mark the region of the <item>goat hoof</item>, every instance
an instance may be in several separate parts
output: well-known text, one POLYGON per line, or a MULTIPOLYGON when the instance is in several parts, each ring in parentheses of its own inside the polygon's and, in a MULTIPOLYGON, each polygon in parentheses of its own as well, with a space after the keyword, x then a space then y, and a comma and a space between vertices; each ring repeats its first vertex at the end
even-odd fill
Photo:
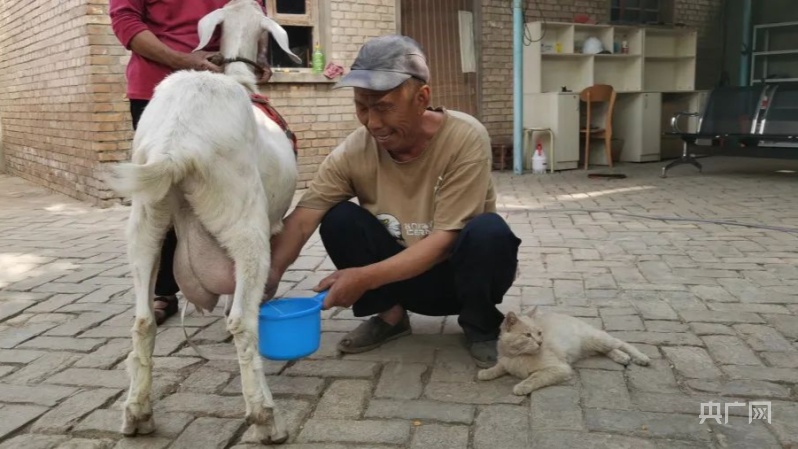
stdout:
POLYGON ((129 409, 126 409, 123 418, 123 423, 121 427, 121 432, 124 436, 147 435, 153 433, 155 430, 154 420, 151 412, 137 418, 129 409))
POLYGON ((246 439, 251 442, 258 442, 265 445, 285 443, 289 437, 287 430, 278 428, 276 426, 265 424, 255 424, 253 428, 254 434, 246 439))
POLYGON ((129 437, 135 436, 137 432, 137 427, 135 423, 132 423, 126 420, 122 424, 120 432, 124 435, 124 436, 129 437))
POLYGON ((155 430, 154 419, 150 415, 149 419, 139 422, 138 429, 138 434, 143 435, 147 435, 152 434, 155 430))
POLYGON ((265 438, 261 440, 261 443, 265 445, 276 444, 281 444, 285 443, 288 439, 289 435, 286 431, 282 431, 274 434, 274 435, 265 438))

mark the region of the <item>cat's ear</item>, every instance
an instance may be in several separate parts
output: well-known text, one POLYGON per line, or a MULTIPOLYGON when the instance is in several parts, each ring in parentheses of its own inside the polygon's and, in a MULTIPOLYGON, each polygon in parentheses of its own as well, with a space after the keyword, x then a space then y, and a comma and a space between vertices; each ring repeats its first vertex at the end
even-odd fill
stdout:
POLYGON ((534 317, 537 313, 537 306, 535 305, 525 314, 530 317, 534 317))
POLYGON ((511 311, 506 314, 504 321, 504 325, 505 329, 509 330, 510 328, 518 322, 518 318, 516 314, 511 311))

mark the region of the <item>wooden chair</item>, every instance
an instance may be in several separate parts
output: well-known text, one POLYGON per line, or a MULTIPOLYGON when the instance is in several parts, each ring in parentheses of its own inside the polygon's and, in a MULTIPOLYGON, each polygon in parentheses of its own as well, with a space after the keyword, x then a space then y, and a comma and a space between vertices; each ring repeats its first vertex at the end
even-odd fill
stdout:
POLYGON ((584 162, 584 170, 588 169, 590 150, 590 141, 594 139, 604 139, 605 143, 605 154, 610 168, 613 165, 611 147, 612 131, 612 119, 616 96, 616 92, 611 85, 597 84, 582 90, 580 94, 580 100, 586 103, 586 118, 585 127, 580 130, 584 135, 585 139, 584 162), (591 127, 591 124, 593 103, 608 103, 605 114, 604 127, 591 127))

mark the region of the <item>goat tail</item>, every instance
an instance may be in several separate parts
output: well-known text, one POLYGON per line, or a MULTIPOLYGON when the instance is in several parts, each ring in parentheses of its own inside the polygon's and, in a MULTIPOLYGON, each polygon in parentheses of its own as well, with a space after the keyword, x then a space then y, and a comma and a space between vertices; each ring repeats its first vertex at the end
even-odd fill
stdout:
POLYGON ((127 163, 119 163, 112 167, 110 173, 105 180, 109 187, 121 195, 127 197, 137 194, 146 202, 158 202, 164 198, 173 184, 180 181, 183 176, 182 171, 174 161, 168 158, 145 164, 127 163))

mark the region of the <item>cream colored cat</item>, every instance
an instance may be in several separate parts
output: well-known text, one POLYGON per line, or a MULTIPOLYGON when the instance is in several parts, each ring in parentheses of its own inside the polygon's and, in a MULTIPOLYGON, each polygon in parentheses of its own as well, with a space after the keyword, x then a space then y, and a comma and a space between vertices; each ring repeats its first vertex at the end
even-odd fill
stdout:
POLYGON ((601 352, 617 363, 626 365, 631 361, 639 365, 647 366, 650 362, 649 358, 634 347, 577 318, 555 312, 539 312, 535 306, 528 314, 519 316, 513 312, 509 312, 502 323, 497 348, 498 353, 497 364, 489 369, 483 369, 478 372, 478 379, 484 381, 496 379, 508 373, 523 380, 514 386, 513 393, 517 395, 526 395, 539 388, 560 383, 569 379, 573 373, 571 365, 581 359, 601 352))

